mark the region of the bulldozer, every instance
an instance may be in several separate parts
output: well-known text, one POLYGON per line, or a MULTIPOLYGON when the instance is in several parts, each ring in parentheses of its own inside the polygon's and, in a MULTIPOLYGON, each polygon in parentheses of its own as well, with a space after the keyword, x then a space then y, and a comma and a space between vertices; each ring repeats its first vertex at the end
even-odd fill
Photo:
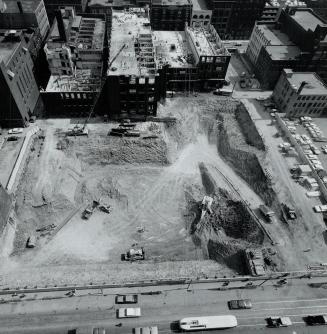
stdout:
POLYGON ((136 249, 132 248, 127 251, 126 253, 122 254, 121 255, 121 260, 124 261, 129 261, 144 260, 145 258, 145 252, 143 247, 136 249))

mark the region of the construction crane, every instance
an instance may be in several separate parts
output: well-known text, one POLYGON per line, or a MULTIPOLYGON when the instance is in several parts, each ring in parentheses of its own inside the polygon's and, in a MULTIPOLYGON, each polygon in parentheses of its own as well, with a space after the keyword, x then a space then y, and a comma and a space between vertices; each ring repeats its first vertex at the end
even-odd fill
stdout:
MULTIPOLYGON (((74 136, 79 136, 88 135, 88 131, 86 127, 94 111, 102 92, 104 86, 106 81, 104 78, 102 78, 100 88, 96 95, 93 103, 90 110, 89 114, 84 123, 82 126, 76 125, 72 129, 68 130, 67 135, 74 136)), ((111 69, 110 68, 119 55, 126 46, 124 43, 115 55, 111 60, 108 65, 108 69, 111 69)))

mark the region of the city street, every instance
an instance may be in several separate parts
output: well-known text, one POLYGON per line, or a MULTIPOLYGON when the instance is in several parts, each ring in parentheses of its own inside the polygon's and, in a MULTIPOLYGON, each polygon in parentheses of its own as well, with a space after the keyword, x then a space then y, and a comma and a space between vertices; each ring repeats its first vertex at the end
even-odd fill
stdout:
POLYGON ((272 316, 289 316, 294 324, 288 329, 278 331, 282 333, 324 333, 325 327, 312 329, 307 327, 302 318, 309 314, 327 314, 327 296, 325 288, 313 288, 308 286, 309 278, 300 280, 291 280, 287 285, 278 287, 275 282, 256 281, 257 289, 234 289, 223 291, 217 289, 222 285, 215 283, 191 284, 187 286, 170 286, 139 288, 77 291, 75 297, 67 297, 63 292, 38 296, 42 300, 13 302, 0 305, 0 318, 1 326, 0 333, 35 333, 66 333, 70 329, 86 326, 101 327, 108 328, 110 333, 131 333, 134 327, 157 325, 160 333, 169 333, 177 330, 176 321, 188 316, 219 315, 235 314, 238 321, 238 327, 228 332, 237 333, 272 332, 266 328, 265 318, 272 316), (142 317, 135 319, 116 319, 116 312, 119 307, 128 306, 115 304, 115 295, 121 293, 137 293, 139 298, 137 306, 141 308, 142 317), (248 310, 236 310, 230 311, 227 306, 227 300, 247 298, 252 300, 253 308, 248 310), (116 327, 117 323, 122 323, 122 327, 116 327))

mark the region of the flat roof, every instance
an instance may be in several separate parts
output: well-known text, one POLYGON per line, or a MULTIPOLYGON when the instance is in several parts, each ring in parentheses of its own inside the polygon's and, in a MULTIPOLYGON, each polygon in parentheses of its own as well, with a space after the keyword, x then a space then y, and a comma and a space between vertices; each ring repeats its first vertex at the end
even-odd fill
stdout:
POLYGON ((113 10, 112 15, 112 23, 109 64, 114 58, 113 62, 108 70, 108 75, 134 75, 138 76, 155 74, 155 68, 154 49, 152 39, 152 33, 149 19, 144 10, 140 8, 134 8, 127 11, 113 10))
POLYGON ((193 5, 193 10, 209 10, 208 6, 207 5, 205 0, 191 0, 191 1, 193 5))
POLYGON ((315 15, 313 13, 310 9, 303 9, 301 10, 296 10, 294 14, 295 15, 290 16, 300 25, 307 31, 310 30, 315 31, 315 30, 318 25, 322 26, 326 26, 326 23, 320 19, 315 15))
POLYGON ((258 29, 263 33, 266 39, 270 41, 270 45, 294 45, 294 43, 289 39, 288 35, 276 29, 272 26, 264 24, 263 25, 259 24, 258 26, 257 24, 258 29))
POLYGON ((92 71, 89 69, 84 70, 76 70, 76 75, 51 75, 46 88, 46 92, 88 92, 99 91, 101 83, 100 82, 100 77, 92 75, 92 71))
POLYGON ((307 83, 303 88, 300 94, 301 95, 327 95, 327 87, 323 84, 322 80, 318 77, 316 73, 312 72, 292 72, 288 70, 287 71, 288 74, 287 79, 291 86, 296 90, 299 88, 302 82, 306 82, 307 83))
POLYGON ((103 0, 90 0, 88 4, 88 6, 98 6, 109 7, 113 6, 113 1, 103 0))
POLYGON ((265 46, 265 48, 270 56, 273 60, 285 60, 294 59, 298 56, 300 55, 301 51, 297 46, 281 45, 275 46, 271 45, 273 46, 265 46))
MULTIPOLYGON (((34 13, 41 1, 39 0, 22 0, 20 1, 24 12, 27 13, 34 13)), ((3 1, 6 5, 6 8, 5 13, 19 13, 20 11, 17 3, 19 2, 16 0, 5 0, 3 1)))
POLYGON ((185 32, 181 31, 153 31, 153 39, 156 55, 157 63, 159 68, 167 64, 172 67, 183 68, 187 68, 194 67, 194 63, 190 60, 193 58, 192 53, 189 47, 187 42, 187 38, 185 32))

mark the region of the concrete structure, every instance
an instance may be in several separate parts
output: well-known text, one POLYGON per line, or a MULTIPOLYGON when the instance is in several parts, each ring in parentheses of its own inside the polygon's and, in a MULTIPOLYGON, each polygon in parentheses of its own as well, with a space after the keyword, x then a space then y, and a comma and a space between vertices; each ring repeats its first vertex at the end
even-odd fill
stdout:
POLYGON ((322 18, 323 19, 327 21, 327 2, 324 0, 304 0, 306 3, 308 8, 311 8, 314 12, 316 14, 322 18))
POLYGON ((76 13, 78 14, 82 14, 85 12, 88 0, 45 0, 45 6, 49 21, 51 26, 55 17, 55 12, 59 9, 61 9, 67 7, 73 7, 76 13))
POLYGON ((206 0, 192 0, 192 10, 191 23, 191 27, 202 27, 200 26, 206 27, 210 24, 212 15, 212 12, 208 7, 205 1, 206 0))
POLYGON ((41 91, 41 95, 43 99, 47 116, 59 116, 82 117, 88 115, 93 104, 97 93, 100 89, 100 77, 92 75, 92 70, 76 70, 74 76, 63 75, 65 76, 53 75, 51 76, 45 91, 41 91))
POLYGON ((99 18, 75 15, 74 9, 70 7, 57 11, 57 17, 55 20, 44 48, 48 62, 51 74, 56 75, 73 75, 76 69, 91 69, 94 75, 101 76, 103 61, 103 49, 105 34, 105 21, 103 16, 99 18))
POLYGON ((130 117, 142 119, 148 115, 155 115, 159 96, 158 88, 159 76, 155 59, 151 28, 149 18, 145 10, 139 8, 135 8, 128 11, 113 10, 109 62, 110 66, 107 73, 107 81, 105 90, 108 100, 106 104, 109 109, 105 114, 110 114, 112 118, 130 117))
POLYGON ((39 29, 41 37, 44 40, 50 28, 50 27, 43 0, 22 0, 18 1, 14 0, 3 0, 2 11, 0 7, 0 29, 26 29, 30 28, 39 29))
POLYGON ((327 88, 323 83, 317 74, 308 72, 294 72, 289 69, 284 69, 277 83, 273 93, 273 97, 280 110, 285 113, 287 117, 297 117, 304 116, 319 117, 325 114, 327 109, 327 88))
POLYGON ((169 30, 184 31, 185 24, 190 25, 192 12, 192 4, 191 0, 152 0, 150 7, 151 26, 153 30, 169 30))
POLYGON ((156 51, 157 61, 160 76, 161 90, 161 94, 165 94, 166 90, 204 90, 221 86, 226 74, 230 58, 230 55, 223 45, 218 35, 213 26, 209 25, 206 29, 202 28, 194 28, 186 27, 183 32, 175 32, 159 31, 154 32, 154 43, 156 51))
POLYGON ((24 126, 29 120, 37 108, 40 95, 32 70, 33 63, 21 31, 11 30, 10 31, 2 30, 0 33, 0 81, 1 101, 0 124, 3 126, 24 126))
POLYGON ((222 39, 248 39, 250 36, 256 20, 257 20, 261 17, 266 1, 267 0, 208 0, 208 5, 212 12, 212 18, 211 22, 222 39))

